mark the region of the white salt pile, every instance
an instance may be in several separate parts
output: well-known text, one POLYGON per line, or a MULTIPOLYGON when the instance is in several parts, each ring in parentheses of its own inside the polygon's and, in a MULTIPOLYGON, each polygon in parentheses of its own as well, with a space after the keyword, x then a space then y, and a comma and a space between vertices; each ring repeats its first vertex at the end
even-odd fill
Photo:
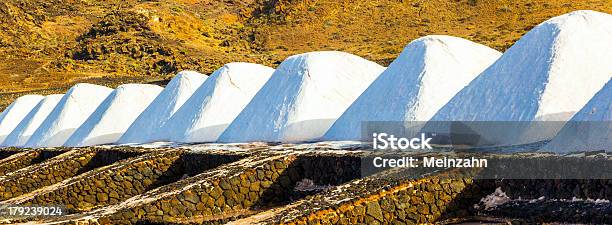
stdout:
POLYGON ((65 142, 73 133, 94 111, 100 104, 114 89, 106 87, 91 84, 81 83, 71 87, 48 116, 36 130, 24 146, 27 147, 57 147, 62 146, 65 142))
MULTIPOLYGON (((529 32, 503 54, 503 56, 476 78, 453 98, 431 118, 435 121, 567 121, 591 99, 597 91, 603 87, 612 75, 612 67, 610 61, 612 54, 612 15, 591 11, 577 11, 556 17, 542 23, 529 32)), ((536 129, 526 126, 517 130, 524 130, 523 134, 510 135, 498 130, 492 131, 486 127, 482 130, 476 129, 477 133, 490 135, 486 138, 493 142, 518 144, 550 138, 561 128, 562 122, 561 126, 543 125, 536 129)))
POLYGON ((274 69, 263 65, 248 63, 229 63, 214 72, 194 93, 176 113, 172 117, 160 131, 159 137, 167 137, 167 141, 180 142, 214 142, 225 129, 237 116, 272 75, 274 69))
POLYGON ((499 52, 488 47, 464 39, 448 36, 434 35, 416 39, 406 46, 398 58, 394 60, 391 64, 343 114, 326 133, 324 140, 361 140, 362 122, 371 121, 427 121, 459 91, 502 55, 499 52))
POLYGON ((130 126, 125 133, 117 142, 121 144, 136 143, 148 143, 161 140, 154 136, 161 128, 195 91, 207 78, 207 76, 191 71, 184 71, 177 74, 168 84, 165 88, 153 101, 138 117, 130 126))
POLYGON ((26 95, 18 98, 3 111, 0 115, 0 143, 2 143, 5 139, 17 126, 26 116, 44 97, 40 95, 26 95))
POLYGON ((608 151, 612 151, 612 79, 577 113, 574 116, 552 140, 541 150, 559 153, 564 153, 582 151, 597 151, 601 150, 608 151))
POLYGON ((115 89, 100 105, 92 114, 73 134, 64 144, 64 146, 76 147, 97 145, 114 143, 119 139, 133 122, 158 95, 164 89, 156 85, 142 84, 124 84, 115 89))
POLYGON ((254 141, 285 142, 300 142, 320 138, 346 109, 371 83, 385 68, 375 63, 348 53, 328 51, 329 52, 313 52, 292 56, 283 61, 269 80, 219 138, 219 142, 245 142, 254 141))
POLYGON ((2 144, 2 146, 6 146, 21 147, 27 142, 34 132, 42 123, 47 117, 63 96, 63 94, 55 94, 46 96, 34 107, 11 133, 7 137, 2 144))

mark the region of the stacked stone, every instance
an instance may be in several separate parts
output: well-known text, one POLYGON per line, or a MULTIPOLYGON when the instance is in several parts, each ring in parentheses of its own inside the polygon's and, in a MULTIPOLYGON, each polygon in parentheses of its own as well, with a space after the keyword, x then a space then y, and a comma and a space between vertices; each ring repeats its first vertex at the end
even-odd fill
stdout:
POLYGON ((11 172, 27 167, 31 165, 36 164, 65 152, 67 150, 59 149, 56 150, 52 149, 45 150, 40 149, 36 150, 29 150, 19 153, 10 156, 1 160, 0 161, 0 176, 3 176, 11 172))
POLYGON ((10 148, 0 148, 0 160, 1 160, 10 156, 18 153, 22 151, 22 150, 12 147, 8 147, 10 148))
MULTIPOLYGON (((478 193, 483 197, 492 194, 491 190, 499 188, 509 198, 508 202, 490 209, 485 207, 484 203, 478 203, 476 210, 477 215, 501 218, 511 218, 515 221, 521 221, 525 224, 535 224, 559 222, 597 224, 609 224, 612 220, 612 205, 606 200, 612 198, 612 180, 606 179, 513 179, 492 180, 487 179, 475 181, 481 186, 489 187, 487 192, 478 193)), ((532 167, 533 171, 539 169, 532 167)))
POLYGON ((553 224, 557 222, 584 224, 610 224, 612 221, 612 205, 608 202, 583 201, 581 200, 561 201, 554 199, 526 200, 515 200, 488 210, 484 209, 478 212, 480 215, 498 218, 511 218, 515 221, 520 221, 524 224, 553 224))
MULTIPOLYGON (((596 153, 586 154, 582 156, 572 155, 567 156, 548 153, 515 153, 513 154, 491 154, 483 155, 489 158, 488 167, 479 177, 490 179, 498 177, 503 177, 507 179, 529 179, 533 180, 552 179, 604 179, 608 180, 612 179, 612 173, 608 172, 612 170, 612 153, 596 153)), ((479 158, 479 156, 472 154, 466 154, 466 156, 474 156, 479 158)))
POLYGON ((0 182, 5 183, 0 189, 0 199, 4 200, 24 194, 29 193, 37 189, 57 183, 77 175, 101 166, 113 163, 122 159, 131 157, 137 154, 136 152, 116 151, 111 151, 93 148, 85 148, 83 149, 77 149, 70 151, 41 163, 30 166, 17 172, 15 172, 0 178, 0 182))
POLYGON ((204 153, 202 152, 196 152, 186 151, 181 157, 179 164, 184 170, 184 174, 187 174, 189 176, 194 176, 205 171, 209 169, 215 168, 221 165, 237 161, 247 156, 243 153, 239 153, 222 151, 208 151, 204 153))
MULTIPOLYGON (((543 195, 549 197, 584 196, 588 198, 603 196, 609 199, 608 190, 612 185, 609 180, 474 180, 474 174, 483 174, 481 169, 447 169, 441 172, 431 172, 439 169, 391 169, 360 179, 362 166, 372 154, 363 152, 313 150, 309 151, 267 149, 238 154, 219 151, 166 150, 153 152, 77 176, 33 194, 13 203, 64 204, 84 212, 46 221, 61 224, 156 224, 224 224, 230 221, 242 225, 244 221, 266 224, 401 224, 433 223, 476 215, 475 203, 501 186, 511 198, 543 195), (275 207, 274 211, 264 211, 270 207, 275 207), (310 184, 305 187, 297 182, 310 184)), ((493 154, 486 157, 491 159, 499 156, 493 154)), ((411 153, 418 158, 424 155, 411 153)), ((529 155, 521 160, 529 160, 529 155)))
POLYGON ((296 157, 291 155, 286 157, 282 156, 266 156, 259 158, 250 157, 200 174, 151 191, 132 200, 130 206, 100 217, 97 221, 101 224, 134 223, 145 220, 166 221, 197 217, 201 217, 203 221, 214 220, 224 215, 242 211, 258 204, 261 197, 266 194, 271 195, 285 191, 280 189, 273 190, 273 188, 282 188, 291 184, 282 184, 272 187, 276 181, 285 178, 279 178, 286 168, 296 157))
POLYGON ((582 199, 612 199, 612 180, 606 179, 553 179, 545 180, 509 179, 505 179, 494 183, 495 187, 500 187, 511 199, 536 199, 542 197, 549 199, 571 199, 575 198, 582 199))
POLYGON ((360 177, 360 165, 361 161, 356 153, 348 154, 320 153, 315 154, 308 152, 299 154, 296 160, 292 162, 288 167, 281 175, 277 181, 272 184, 271 191, 276 191, 272 194, 267 194, 262 196, 257 207, 270 207, 277 206, 282 203, 296 200, 323 190, 323 189, 342 184, 349 181, 360 177), (314 186, 315 191, 297 189, 295 184, 306 180, 311 181, 314 186))
MULTIPOLYGON (((297 182, 306 179, 312 179, 315 183, 325 187, 329 184, 336 185, 359 177, 360 158, 345 152, 331 153, 319 153, 286 151, 280 152, 256 151, 247 152, 250 156, 239 161, 203 172, 185 170, 189 173, 199 174, 153 190, 141 195, 133 197, 119 204, 55 220, 53 222, 102 224, 111 223, 156 223, 221 224, 259 212, 261 208, 279 206, 302 196, 294 189, 297 182)), ((213 151, 202 152, 198 151, 185 153, 181 160, 186 167, 202 167, 202 162, 230 160, 244 157, 243 153, 235 155, 213 151)))
POLYGON ((186 218, 174 220, 162 220, 146 219, 138 222, 138 224, 142 224, 157 225, 155 224, 164 225, 221 225, 226 224, 233 221, 247 217, 256 213, 258 211, 244 211, 244 213, 227 214, 221 217, 209 218, 211 217, 199 217, 201 216, 196 217, 186 218))
POLYGON ((180 221, 189 218, 198 218, 199 224, 216 224, 238 218, 236 214, 244 215, 245 211, 256 211, 262 208, 280 206, 296 198, 303 197, 296 193, 295 186, 297 182, 306 179, 310 179, 323 186, 330 185, 337 185, 359 177, 359 158, 347 153, 337 154, 330 153, 320 154, 305 152, 288 151, 273 154, 261 152, 254 154, 250 157, 236 162, 160 188, 147 193, 139 198, 143 199, 139 204, 131 203, 129 208, 125 208, 106 216, 102 216, 99 221, 103 224, 129 221, 135 223, 142 221, 180 221))
POLYGON ((63 155, 50 160, 42 164, 31 165, 26 171, 15 172, 0 178, 0 182, 5 184, 0 189, 0 194, 1 200, 5 200, 14 197, 33 191, 41 187, 47 186, 61 181, 70 177, 74 176, 77 171, 88 163, 95 153, 92 151, 85 151, 81 152, 77 150, 73 150, 63 155), (58 168, 54 168, 53 166, 59 166, 58 168))
POLYGON ((64 205, 69 209, 75 211, 84 211, 89 210, 95 207, 116 204, 131 197, 145 192, 160 184, 162 179, 173 179, 182 175, 172 167, 182 154, 184 150, 169 150, 167 151, 158 151, 136 157, 115 163, 109 166, 99 168, 70 179, 57 185, 52 188, 48 188, 42 192, 34 193, 26 198, 16 200, 12 203, 19 204, 24 204, 47 205, 51 204, 64 205))
MULTIPOLYGON (((265 224, 413 224, 432 223, 442 218, 450 209, 466 215, 467 211, 463 212, 459 209, 467 208, 467 202, 458 198, 464 198, 466 187, 473 185, 473 180, 469 178, 450 178, 446 172, 419 179, 398 179, 396 175, 385 174, 369 177, 339 186, 320 194, 310 196, 303 200, 296 202, 285 207, 271 216, 265 217, 253 216, 263 218, 256 223, 265 224)), ((232 224, 239 224, 244 221, 238 220, 232 224)))

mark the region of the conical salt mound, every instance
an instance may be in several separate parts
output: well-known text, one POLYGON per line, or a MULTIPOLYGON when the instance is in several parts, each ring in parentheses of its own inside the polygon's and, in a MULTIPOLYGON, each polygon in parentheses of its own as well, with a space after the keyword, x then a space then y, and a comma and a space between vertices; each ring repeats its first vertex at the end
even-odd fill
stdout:
POLYGON ((26 143, 34 132, 40 125, 62 98, 64 94, 55 94, 46 96, 34 107, 11 133, 7 137, 2 144, 2 146, 6 146, 21 147, 26 144, 26 143))
POLYGON ((320 138, 332 124, 346 109, 372 82, 385 68, 375 63, 348 53, 328 51, 307 53, 289 57, 276 70, 270 79, 255 96, 252 100, 217 140, 221 142, 239 142, 258 141, 281 142, 300 142, 320 138))
POLYGON ((272 75, 274 69, 263 65, 248 63, 230 63, 215 71, 194 93, 176 113, 172 117, 160 131, 164 133, 157 136, 161 137, 168 137, 168 141, 181 142, 214 142, 225 129, 237 116, 272 75))
MULTIPOLYGON (((602 88, 612 75, 612 68, 611 64, 612 50, 612 15, 591 11, 577 11, 547 20, 535 27, 504 53, 502 57, 475 79, 446 104, 432 119, 436 121, 567 121, 591 99, 597 91, 602 88)), ((557 132, 557 128, 548 127, 549 131, 541 133, 539 138, 549 138, 557 132)), ((497 133, 484 131, 481 133, 497 133)))
POLYGON ((89 146, 113 143, 117 141, 134 121, 142 112, 158 95, 164 89, 156 85, 140 84, 126 84, 120 86, 111 93, 97 108, 86 121, 82 124, 64 144, 64 146, 76 147, 89 146))
POLYGON ((327 132, 323 139, 330 140, 361 140, 362 122, 369 121, 427 121, 459 91, 463 88, 479 74, 501 56, 499 52, 488 47, 460 38, 448 36, 433 35, 417 39, 408 44, 398 58, 394 60, 391 64, 342 115, 327 132))
POLYGON ((134 143, 147 143, 157 141, 160 139, 154 136, 171 117, 184 103, 193 93, 196 89, 200 87, 207 78, 205 75, 191 71, 182 71, 175 76, 167 85, 164 89, 153 101, 137 118, 130 126, 125 133, 117 142, 121 144, 134 143))
POLYGON ((580 151, 593 151, 604 150, 608 152, 612 151, 612 79, 577 113, 574 116, 561 130, 556 137, 541 150, 546 151, 561 153, 580 151))
POLYGON ((44 97, 40 95, 26 95, 18 98, 5 109, 0 115, 0 143, 2 143, 5 139, 27 115, 44 97))
POLYGON ((95 110, 100 104, 114 89, 106 87, 91 84, 81 83, 72 87, 62 98, 49 115, 36 130, 24 146, 27 147, 60 147, 72 134, 95 110))
POLYGON ((552 119, 567 120, 587 102, 596 92, 602 88, 612 75, 612 67, 610 61, 612 54, 612 15, 591 11, 577 11, 547 20, 536 27, 505 52, 503 56, 459 93, 435 115, 434 120, 477 121, 530 121, 537 118, 556 117, 552 119))

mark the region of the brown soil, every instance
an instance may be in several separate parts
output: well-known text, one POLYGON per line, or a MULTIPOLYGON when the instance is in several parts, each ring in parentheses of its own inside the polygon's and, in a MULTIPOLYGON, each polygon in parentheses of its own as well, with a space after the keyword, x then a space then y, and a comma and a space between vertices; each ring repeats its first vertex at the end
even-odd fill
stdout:
POLYGON ((332 0, 111 0, 104 1, 76 0, 5 0, 0 3, 0 84, 0 109, 6 107, 13 99, 26 93, 61 93, 76 82, 91 82, 113 87, 128 82, 159 83, 180 70, 187 69, 210 73, 223 64, 234 61, 243 61, 275 66, 289 55, 318 50, 339 50, 355 54, 385 65, 392 61, 411 40, 428 34, 445 34, 465 38, 503 51, 534 26, 549 18, 579 9, 590 9, 612 14, 612 1, 604 0, 373 0, 364 1, 332 0))

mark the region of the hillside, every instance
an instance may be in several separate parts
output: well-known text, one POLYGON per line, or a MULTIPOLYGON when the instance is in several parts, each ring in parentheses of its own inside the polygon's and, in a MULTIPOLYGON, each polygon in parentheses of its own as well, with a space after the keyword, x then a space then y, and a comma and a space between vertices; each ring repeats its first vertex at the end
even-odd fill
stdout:
POLYGON ((432 34, 441 34, 457 36, 503 51, 534 26, 549 18, 579 9, 589 9, 612 14, 612 1, 604 0, 575 1, 569 0, 429 0, 372 0, 368 1, 308 0, 155 0, 113 0, 103 1, 81 0, 5 0, 0 3, 0 93, 0 110, 17 97, 29 93, 47 94, 64 92, 76 82, 89 82, 113 87, 126 82, 162 83, 172 74, 184 69, 196 70, 208 74, 231 61, 246 61, 275 67, 289 55, 316 50, 341 50, 386 65, 396 58, 407 43, 419 37, 432 34))

